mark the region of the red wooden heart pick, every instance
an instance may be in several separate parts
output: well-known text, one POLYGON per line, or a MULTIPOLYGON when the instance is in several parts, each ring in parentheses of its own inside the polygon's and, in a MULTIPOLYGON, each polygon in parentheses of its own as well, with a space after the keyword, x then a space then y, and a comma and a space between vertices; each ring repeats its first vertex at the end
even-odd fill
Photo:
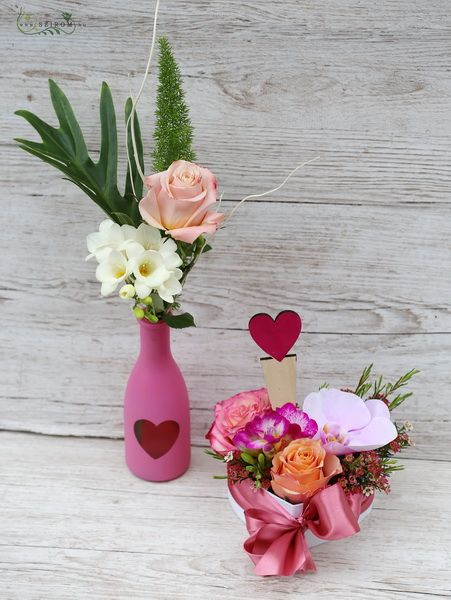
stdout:
POLYGON ((134 429, 136 439, 145 452, 155 459, 160 458, 170 450, 177 439, 179 432, 179 424, 175 421, 164 421, 157 425, 150 421, 143 419, 135 422, 134 429))
POLYGON ((262 313, 256 314, 249 320, 249 331, 253 339, 259 347, 272 357, 281 362, 292 348, 301 333, 302 323, 300 316, 295 312, 290 310, 286 310, 279 313, 274 321, 269 314, 262 313))

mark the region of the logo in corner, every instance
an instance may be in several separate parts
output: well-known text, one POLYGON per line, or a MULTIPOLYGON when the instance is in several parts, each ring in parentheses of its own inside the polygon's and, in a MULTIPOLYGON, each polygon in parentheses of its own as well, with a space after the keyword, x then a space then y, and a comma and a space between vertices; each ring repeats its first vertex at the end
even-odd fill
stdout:
POLYGON ((73 34, 77 28, 84 26, 84 24, 75 22, 72 13, 68 12, 63 12, 57 17, 52 17, 33 14, 27 12, 21 7, 18 14, 16 22, 17 28, 22 34, 29 35, 51 35, 51 36, 64 34, 67 35, 73 34))

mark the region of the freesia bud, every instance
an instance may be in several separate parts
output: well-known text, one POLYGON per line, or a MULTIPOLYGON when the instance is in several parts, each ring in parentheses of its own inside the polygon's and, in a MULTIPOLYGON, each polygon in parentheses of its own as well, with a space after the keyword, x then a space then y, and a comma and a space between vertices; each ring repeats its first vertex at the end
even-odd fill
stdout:
POLYGON ((131 284, 127 284, 123 286, 122 286, 119 292, 119 296, 123 299, 125 300, 133 298, 135 295, 135 289, 133 285, 131 284))
POLYGON ((145 305, 149 306, 153 304, 153 301, 151 296, 148 296, 141 300, 145 305))
POLYGON ((133 312, 136 318, 138 319, 142 319, 144 316, 144 311, 143 309, 139 307, 135 307, 133 310, 133 312))

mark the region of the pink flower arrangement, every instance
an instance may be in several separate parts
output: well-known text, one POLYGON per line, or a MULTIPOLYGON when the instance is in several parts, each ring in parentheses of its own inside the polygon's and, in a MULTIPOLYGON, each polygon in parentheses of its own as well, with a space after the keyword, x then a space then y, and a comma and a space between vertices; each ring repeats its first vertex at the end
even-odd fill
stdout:
MULTIPOLYGON (((380 379, 375 383, 372 394, 367 398, 362 398, 372 386, 359 384, 354 392, 327 388, 308 395, 301 408, 291 403, 272 409, 266 389, 243 392, 216 404, 215 419, 207 435, 214 455, 227 463, 228 478, 232 483, 249 479, 256 488, 263 488, 292 503, 306 502, 310 497, 331 484, 339 483, 347 493, 373 494, 376 489, 389 491, 388 478, 391 472, 398 469, 392 456, 410 444, 408 424, 397 426, 391 420, 390 411, 411 394, 398 394, 391 403, 387 397, 408 381, 416 373, 414 369, 395 383, 382 386, 380 379)), ((371 368, 364 371, 368 379, 371 368)))
POLYGON ((384 383, 382 376, 370 383, 372 365, 364 369, 355 389, 332 389, 326 384, 306 397, 302 406, 291 401, 283 403, 284 397, 292 398, 296 373, 287 374, 296 361, 293 355, 287 356, 301 329, 301 318, 292 311, 283 311, 274 320, 268 315, 258 315, 249 322, 256 324, 250 329, 254 342, 271 355, 263 369, 268 388, 239 394, 216 404, 214 421, 207 435, 212 449, 206 452, 226 465, 228 485, 228 495, 233 510, 245 523, 249 536, 242 546, 255 565, 254 573, 261 576, 286 575, 316 570, 309 548, 321 542, 343 539, 359 532, 359 523, 368 516, 377 490, 389 493, 389 474, 402 468, 393 457, 410 443, 410 424, 398 425, 391 421, 391 412, 412 394, 398 392, 417 372, 414 368, 393 383, 384 383), (281 364, 287 358, 289 369, 281 364), (282 315, 288 315, 290 319, 278 319, 282 315))

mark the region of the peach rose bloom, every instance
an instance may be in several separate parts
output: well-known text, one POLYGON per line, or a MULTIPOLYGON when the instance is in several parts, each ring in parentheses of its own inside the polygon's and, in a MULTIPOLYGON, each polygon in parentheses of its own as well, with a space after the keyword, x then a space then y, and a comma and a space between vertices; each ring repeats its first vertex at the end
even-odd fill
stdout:
POLYGON ((242 392, 231 397, 215 405, 215 419, 206 436, 210 443, 212 449, 220 454, 225 454, 236 449, 231 440, 235 434, 257 415, 270 408, 270 404, 268 394, 266 388, 260 388, 260 389, 242 392))
POLYGON ((273 491, 276 495, 293 503, 299 503, 304 502, 316 492, 326 486, 332 477, 342 472, 340 461, 337 456, 326 453, 320 440, 313 440, 308 437, 293 441, 273 457, 271 473, 272 479, 271 486, 273 491))
POLYGON ((189 243, 193 243, 202 233, 214 233, 225 215, 207 209, 216 202, 216 178, 209 170, 181 159, 172 163, 166 171, 154 174, 145 178, 144 182, 148 189, 146 196, 139 202, 139 208, 142 218, 150 225, 163 230, 174 239, 189 243))

